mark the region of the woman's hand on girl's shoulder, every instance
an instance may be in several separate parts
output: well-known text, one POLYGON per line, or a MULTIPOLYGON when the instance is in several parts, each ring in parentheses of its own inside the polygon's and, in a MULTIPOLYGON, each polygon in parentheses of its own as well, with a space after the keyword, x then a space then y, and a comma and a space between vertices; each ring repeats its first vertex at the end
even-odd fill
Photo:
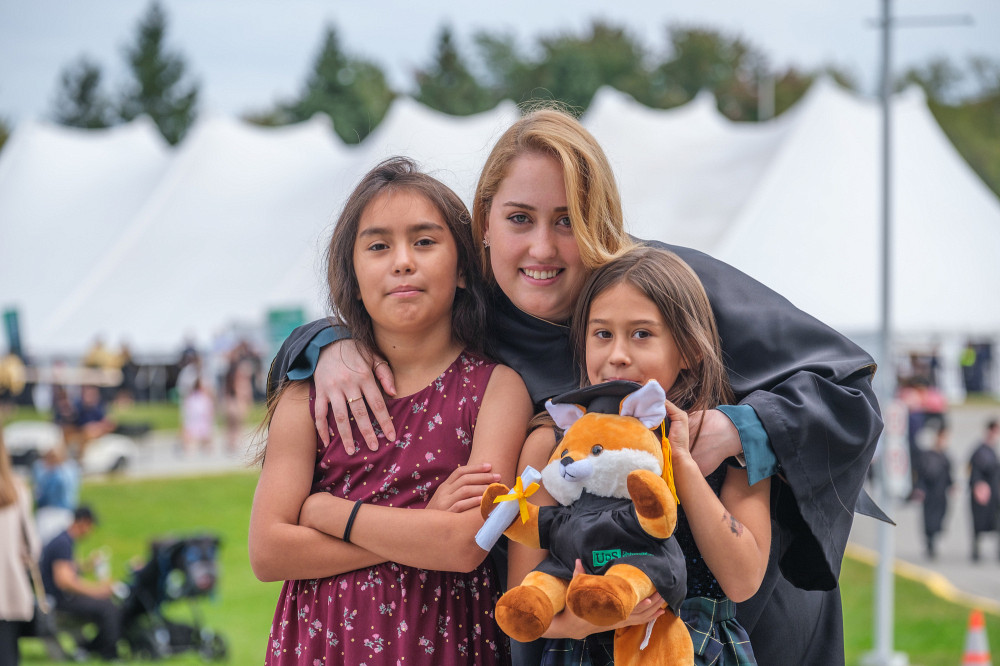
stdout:
POLYGON ((352 415, 369 449, 375 451, 378 447, 378 440, 371 422, 371 416, 375 418, 388 441, 395 441, 396 433, 379 387, 380 382, 387 395, 396 395, 393 374, 386 361, 377 355, 368 355, 362 352, 354 340, 346 339, 329 344, 321 350, 314 375, 316 389, 315 418, 316 429, 322 441, 328 445, 330 440, 328 413, 332 410, 337 431, 348 454, 354 454, 356 447, 352 433, 350 415, 352 415))
POLYGON ((491 472, 492 466, 489 462, 458 466, 436 490, 425 508, 457 513, 479 508, 482 496, 488 486, 492 483, 501 481, 500 475, 491 472))

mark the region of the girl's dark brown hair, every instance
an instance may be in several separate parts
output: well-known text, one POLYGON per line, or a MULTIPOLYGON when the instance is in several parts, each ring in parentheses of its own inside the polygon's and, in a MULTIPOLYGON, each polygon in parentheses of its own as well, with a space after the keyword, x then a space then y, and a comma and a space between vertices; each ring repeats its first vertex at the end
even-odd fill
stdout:
MULTIPOLYGON (((484 347, 487 298, 480 255, 472 233, 468 209, 453 191, 435 178, 420 171, 414 161, 404 157, 392 157, 380 163, 364 176, 348 198, 336 224, 326 254, 330 306, 335 318, 348 327, 354 340, 370 354, 378 350, 371 318, 358 295, 360 291, 354 268, 354 247, 362 214, 367 206, 382 193, 407 191, 422 195, 440 212, 455 242, 457 250, 457 267, 465 282, 465 287, 457 289, 452 309, 452 334, 464 347, 481 353, 488 352, 484 347)), ((292 383, 283 378, 278 388, 269 396, 267 413, 254 438, 258 443, 250 464, 260 464, 264 459, 266 433, 279 400, 292 383)))
POLYGON ((458 270, 465 279, 466 286, 457 290, 452 310, 452 331, 455 338, 465 347, 481 352, 486 322, 486 298, 480 254, 473 237, 469 212, 459 197, 443 183, 419 170, 413 161, 404 157, 394 157, 383 161, 365 175, 349 197, 337 222, 326 255, 331 309, 350 330, 353 338, 362 348, 372 352, 378 351, 371 319, 358 295, 359 289, 353 263, 354 247, 361 217, 365 208, 382 193, 406 191, 421 194, 440 212, 456 244, 458 256, 458 270))
POLYGON ((686 411, 711 409, 719 405, 733 403, 733 394, 723 360, 717 327, 706 292, 698 277, 690 267, 674 253, 650 247, 639 247, 629 251, 595 271, 584 286, 577 303, 572 326, 573 347, 580 361, 585 359, 587 325, 592 304, 595 298, 608 289, 620 284, 630 284, 652 301, 661 313, 672 335, 687 369, 682 369, 673 387, 664 387, 669 400, 686 411))

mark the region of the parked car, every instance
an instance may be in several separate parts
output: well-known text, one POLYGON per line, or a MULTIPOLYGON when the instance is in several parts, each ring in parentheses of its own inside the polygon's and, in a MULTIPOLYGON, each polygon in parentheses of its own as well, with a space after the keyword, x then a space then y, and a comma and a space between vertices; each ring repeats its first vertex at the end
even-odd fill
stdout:
MULTIPOLYGON (((53 423, 37 421, 21 421, 7 425, 4 429, 4 440, 15 466, 28 468, 46 452, 62 444, 64 437, 59 426, 53 423)), ((138 454, 138 446, 131 437, 118 433, 109 433, 88 443, 80 463, 82 474, 103 474, 123 471, 133 464, 138 454)))

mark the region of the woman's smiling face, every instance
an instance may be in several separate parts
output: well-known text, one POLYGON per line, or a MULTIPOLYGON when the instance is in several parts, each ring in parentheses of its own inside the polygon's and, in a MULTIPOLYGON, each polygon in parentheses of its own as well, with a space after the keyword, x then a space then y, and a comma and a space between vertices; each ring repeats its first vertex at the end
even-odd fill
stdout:
POLYGON ((569 318, 587 275, 569 217, 562 165, 554 157, 540 153, 525 153, 513 160, 492 201, 486 228, 492 270, 498 285, 518 308, 534 316, 551 321, 561 322, 569 318))

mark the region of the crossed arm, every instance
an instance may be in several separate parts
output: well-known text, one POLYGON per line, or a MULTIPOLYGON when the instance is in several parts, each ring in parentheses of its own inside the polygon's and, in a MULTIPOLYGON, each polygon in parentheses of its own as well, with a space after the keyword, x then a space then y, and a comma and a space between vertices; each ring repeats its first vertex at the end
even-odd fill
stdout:
POLYGON ((474 536, 482 522, 478 509, 478 497, 489 483, 498 480, 510 484, 532 406, 521 379, 511 369, 498 365, 490 378, 478 417, 469 462, 458 470, 439 488, 427 508, 420 510, 363 504, 355 517, 349 544, 341 539, 354 502, 325 493, 310 494, 315 462, 316 428, 309 411, 307 384, 292 386, 282 395, 271 423, 267 451, 253 504, 250 528, 250 560, 259 580, 287 580, 326 577, 387 561, 434 570, 467 571, 477 567, 487 554, 475 545, 474 536))

